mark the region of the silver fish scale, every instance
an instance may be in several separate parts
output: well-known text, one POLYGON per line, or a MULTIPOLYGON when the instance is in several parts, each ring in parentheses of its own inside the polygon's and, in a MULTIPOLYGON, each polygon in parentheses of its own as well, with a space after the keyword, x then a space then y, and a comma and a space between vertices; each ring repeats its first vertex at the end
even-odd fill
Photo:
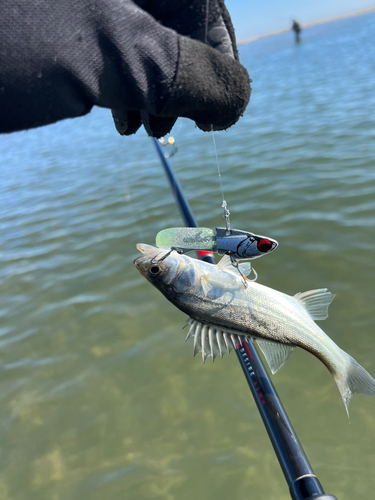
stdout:
MULTIPOLYGON (((341 368, 343 361, 342 351, 317 325, 300 302, 293 297, 257 283, 248 281, 245 289, 240 275, 222 270, 219 265, 212 265, 184 255, 175 254, 162 261, 169 268, 162 280, 150 281, 165 295, 168 300, 194 320, 202 324, 213 326, 218 330, 281 343, 288 345, 301 347, 317 356, 330 370, 341 368), (208 278, 210 290, 205 293, 201 281, 208 278)), ((202 344, 196 338, 194 351, 202 349, 202 344)), ((160 249, 154 249, 155 254, 160 249)))
MULTIPOLYGON (((211 290, 206 294, 202 291, 197 277, 202 276, 202 272, 209 264, 201 268, 203 262, 195 260, 189 264, 189 274, 192 275, 192 266, 195 270, 195 280, 190 289, 173 300, 168 297, 176 306, 198 322, 213 325, 218 329, 251 338, 267 340, 305 349, 313 354, 323 362, 331 372, 343 372, 347 364, 347 356, 319 327, 313 320, 302 304, 296 298, 254 282, 248 282, 246 289, 235 274, 225 273, 216 266, 212 266, 210 277, 211 290)), ((182 266, 179 266, 179 277, 183 277, 182 266)), ((199 352, 203 348, 200 343, 199 352)))
POLYGON ((233 279, 236 283, 233 291, 228 291, 228 287, 219 289, 214 287, 205 297, 203 293, 194 294, 187 292, 178 298, 178 307, 199 323, 207 323, 225 331, 231 331, 237 334, 252 338, 260 338, 293 346, 299 346, 311 352, 321 359, 326 364, 332 363, 332 349, 338 347, 319 327, 312 319, 303 306, 290 296, 263 286, 257 283, 249 282, 246 289, 235 281, 238 279, 234 276, 228 276, 227 281, 233 279))

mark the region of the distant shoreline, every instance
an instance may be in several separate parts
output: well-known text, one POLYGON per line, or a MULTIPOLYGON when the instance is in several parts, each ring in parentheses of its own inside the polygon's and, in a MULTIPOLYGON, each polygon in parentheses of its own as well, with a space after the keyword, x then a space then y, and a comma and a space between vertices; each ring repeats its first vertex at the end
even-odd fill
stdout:
MULTIPOLYGON (((342 15, 329 18, 326 18, 301 25, 302 29, 308 28, 314 26, 344 19, 358 16, 370 13, 375 11, 375 7, 368 9, 357 11, 342 15)), ((265 38, 277 35, 291 31, 291 27, 276 31, 266 34, 247 38, 239 41, 236 45, 242 45, 256 41, 265 38)))

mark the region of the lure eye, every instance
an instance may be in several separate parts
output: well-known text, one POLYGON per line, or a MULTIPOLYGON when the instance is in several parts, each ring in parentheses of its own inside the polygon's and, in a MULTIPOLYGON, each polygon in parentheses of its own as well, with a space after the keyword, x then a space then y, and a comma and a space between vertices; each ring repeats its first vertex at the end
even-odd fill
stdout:
POLYGON ((155 276, 157 276, 161 271, 161 269, 157 266, 152 266, 149 270, 150 275, 155 276))
POLYGON ((259 241, 257 245, 258 250, 263 253, 271 250, 273 246, 270 240, 264 238, 259 241))

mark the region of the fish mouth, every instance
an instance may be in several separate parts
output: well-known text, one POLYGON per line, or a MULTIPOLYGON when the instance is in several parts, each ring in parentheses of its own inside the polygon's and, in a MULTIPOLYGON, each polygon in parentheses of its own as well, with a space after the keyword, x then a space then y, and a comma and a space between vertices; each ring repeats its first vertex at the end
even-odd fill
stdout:
POLYGON ((154 250, 158 251, 158 248, 156 248, 150 245, 142 243, 137 243, 136 245, 137 251, 138 249, 141 253, 147 255, 145 254, 155 253, 154 250))
POLYGON ((141 266, 141 264, 144 258, 141 256, 137 258, 133 261, 133 262, 137 269, 140 270, 141 266))
POLYGON ((133 262, 136 265, 137 269, 140 262, 141 261, 145 262, 147 261, 149 262, 155 259, 159 254, 163 253, 163 251, 158 248, 154 247, 153 246, 141 243, 137 243, 136 246, 137 250, 138 250, 145 256, 141 256, 135 259, 133 262))
POLYGON ((147 272, 152 264, 158 265, 158 263, 163 257, 166 253, 166 249, 161 249, 153 246, 141 243, 137 243, 136 247, 143 255, 136 258, 133 262, 136 267, 138 271, 146 277, 147 272))

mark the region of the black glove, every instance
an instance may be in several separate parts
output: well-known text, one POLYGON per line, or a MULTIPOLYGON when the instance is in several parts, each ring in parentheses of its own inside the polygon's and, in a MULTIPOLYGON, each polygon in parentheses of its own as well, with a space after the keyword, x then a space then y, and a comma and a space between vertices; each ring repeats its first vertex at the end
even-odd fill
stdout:
POLYGON ((205 40, 206 0, 126 0, 2 0, 0 6, 0 132, 7 132, 40 126, 65 118, 85 115, 95 105, 112 109, 117 129, 122 134, 133 134, 143 122, 149 135, 160 136, 169 131, 179 115, 194 119, 203 130, 224 129, 236 122, 246 107, 250 93, 249 79, 246 70, 239 64, 232 25, 222 0, 211 0, 208 18, 207 41, 210 46, 195 40, 205 40))

